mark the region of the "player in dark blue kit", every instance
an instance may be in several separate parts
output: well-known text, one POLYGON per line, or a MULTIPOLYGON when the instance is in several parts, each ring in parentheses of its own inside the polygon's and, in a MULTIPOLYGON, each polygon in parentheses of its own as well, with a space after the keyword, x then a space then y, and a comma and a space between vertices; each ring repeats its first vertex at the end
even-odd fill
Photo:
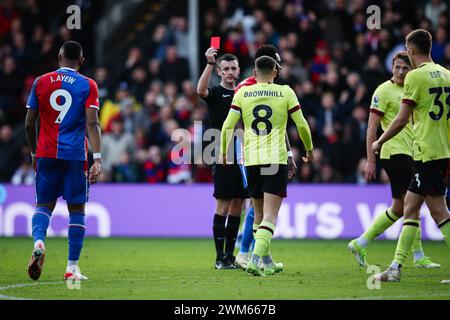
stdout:
POLYGON ((36 208, 32 220, 32 231, 34 247, 28 267, 28 273, 31 279, 36 280, 41 276, 46 251, 44 243, 51 216, 58 198, 62 196, 67 202, 70 218, 68 232, 69 251, 67 267, 64 280, 84 280, 88 279, 81 274, 78 263, 85 235, 85 204, 88 200, 89 185, 97 182, 101 169, 101 134, 98 116, 99 105, 97 84, 93 80, 77 72, 84 61, 81 45, 74 41, 67 41, 62 46, 59 53, 59 69, 41 76, 35 80, 27 103, 27 113, 25 123, 26 134, 36 172, 35 186, 36 208), (88 173, 88 148, 86 130, 92 147, 94 162, 88 173), (38 115, 40 119, 39 137, 36 137, 36 126, 38 115))

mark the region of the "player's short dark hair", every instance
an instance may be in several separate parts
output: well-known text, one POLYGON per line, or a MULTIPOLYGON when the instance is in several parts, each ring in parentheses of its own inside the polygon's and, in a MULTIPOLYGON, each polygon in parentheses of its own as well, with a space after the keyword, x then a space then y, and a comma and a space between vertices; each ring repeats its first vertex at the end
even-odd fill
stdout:
POLYGON ((68 41, 64 42, 61 48, 62 56, 66 59, 74 61, 78 61, 82 57, 83 53, 81 45, 78 42, 74 41, 68 41))
POLYGON ((227 53, 228 54, 225 54, 219 57, 218 62, 217 60, 217 64, 220 64, 220 62, 225 61, 237 61, 238 63, 238 59, 235 55, 227 53))
POLYGON ((419 54, 429 54, 431 49, 432 42, 432 38, 431 34, 427 31, 423 29, 417 29, 409 33, 406 37, 406 42, 409 43, 414 44, 417 49, 419 54))
POLYGON ((257 59, 256 58, 255 64, 256 70, 263 73, 267 73, 273 70, 274 70, 275 66, 276 66, 276 62, 272 57, 268 56, 262 56, 257 59))
POLYGON ((258 48, 255 53, 255 60, 263 56, 268 56, 272 58, 278 62, 280 62, 279 59, 279 55, 277 50, 275 46, 269 44, 265 44, 258 48))
POLYGON ((405 62, 408 66, 412 67, 411 62, 406 52, 405 51, 401 51, 397 53, 396 53, 392 60, 392 62, 393 66, 396 60, 401 60, 405 62))

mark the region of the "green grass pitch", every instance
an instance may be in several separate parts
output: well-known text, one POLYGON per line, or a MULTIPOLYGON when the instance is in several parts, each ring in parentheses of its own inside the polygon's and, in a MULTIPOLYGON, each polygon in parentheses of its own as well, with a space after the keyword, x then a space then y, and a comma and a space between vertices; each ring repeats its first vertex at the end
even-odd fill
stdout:
MULTIPOLYGON (((442 264, 442 269, 429 270, 412 268, 411 256, 404 268, 402 281, 398 283, 382 283, 380 289, 368 290, 367 279, 370 275, 358 267, 354 258, 346 249, 347 241, 305 240, 273 240, 272 245, 272 256, 285 264, 285 271, 278 275, 262 278, 250 276, 240 270, 213 270, 214 254, 212 239, 155 239, 139 238, 135 239, 121 238, 105 239, 87 238, 80 262, 81 271, 88 276, 89 280, 81 283, 80 289, 68 289, 62 278, 65 271, 67 251, 67 239, 48 239, 46 243, 47 252, 44 270, 40 280, 34 282, 28 278, 26 269, 32 246, 31 238, 0 238, 0 298, 57 299, 178 299, 186 300, 197 299, 403 299, 450 299, 450 285, 439 283, 443 279, 450 279, 450 252, 443 242, 425 242, 423 246, 427 254, 435 261, 442 264)), ((391 261, 396 243, 392 241, 377 241, 372 244, 368 253, 368 263, 380 265, 383 269, 391 261)))

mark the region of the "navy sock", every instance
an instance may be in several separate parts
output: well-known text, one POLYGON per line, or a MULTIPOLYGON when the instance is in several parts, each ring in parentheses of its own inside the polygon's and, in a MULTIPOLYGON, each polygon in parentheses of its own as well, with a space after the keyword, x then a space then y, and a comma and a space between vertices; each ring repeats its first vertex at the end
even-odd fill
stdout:
POLYGON ((82 249, 85 235, 85 215, 82 213, 70 213, 70 218, 68 235, 69 253, 68 260, 74 261, 78 261, 80 256, 81 250, 82 249))
POLYGON ((44 242, 46 237, 48 227, 50 223, 50 220, 52 213, 48 208, 44 207, 37 207, 34 214, 32 218, 32 234, 34 242, 38 240, 40 240, 44 242))
POLYGON ((240 251, 242 253, 248 253, 250 249, 250 247, 254 239, 253 234, 254 211, 255 210, 253 206, 249 208, 249 209, 246 216, 243 236, 240 251))

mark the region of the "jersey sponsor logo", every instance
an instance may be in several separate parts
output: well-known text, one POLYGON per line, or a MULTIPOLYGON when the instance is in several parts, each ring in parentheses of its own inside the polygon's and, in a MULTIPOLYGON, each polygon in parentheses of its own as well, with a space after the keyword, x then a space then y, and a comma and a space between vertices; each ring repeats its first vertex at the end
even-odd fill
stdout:
POLYGON ((232 95, 230 94, 226 95, 224 94, 221 96, 224 98, 230 97, 232 95))

